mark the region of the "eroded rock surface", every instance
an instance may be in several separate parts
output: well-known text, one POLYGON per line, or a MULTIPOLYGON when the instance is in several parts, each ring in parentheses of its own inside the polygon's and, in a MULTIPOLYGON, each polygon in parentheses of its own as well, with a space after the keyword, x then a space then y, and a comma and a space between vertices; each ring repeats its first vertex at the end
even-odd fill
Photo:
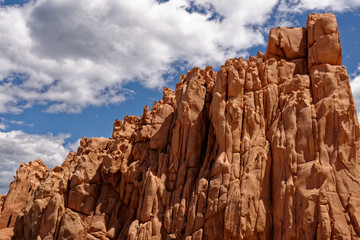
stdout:
POLYGON ((13 228, 17 217, 20 212, 25 206, 27 202, 31 197, 41 182, 46 178, 48 173, 48 169, 41 160, 37 159, 32 162, 29 162, 29 164, 22 163, 16 173, 14 181, 10 185, 10 189, 7 195, 0 196, 0 240, 10 239, 13 234, 13 228))
POLYGON ((163 99, 154 103, 151 110, 146 106, 141 117, 127 116, 123 121, 115 120, 111 139, 102 138, 82 139, 77 153, 71 152, 63 164, 50 170, 17 217, 14 229, 14 239, 184 239, 188 240, 215 239, 360 239, 360 185, 359 126, 348 77, 345 67, 341 65, 341 48, 335 15, 327 14, 310 14, 306 28, 275 28, 270 31, 269 44, 266 53, 247 59, 229 59, 216 74, 210 66, 203 70, 196 67, 181 77, 175 91, 165 88, 163 99))

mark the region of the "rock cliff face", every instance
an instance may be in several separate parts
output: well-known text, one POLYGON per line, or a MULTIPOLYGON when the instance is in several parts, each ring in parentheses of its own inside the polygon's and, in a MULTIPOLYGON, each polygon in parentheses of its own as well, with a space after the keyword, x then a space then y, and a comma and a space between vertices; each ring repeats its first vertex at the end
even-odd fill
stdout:
POLYGON ((16 176, 14 180, 10 185, 10 188, 8 194, 0 197, 0 240, 10 239, 13 234, 13 228, 17 217, 19 213, 25 206, 27 201, 35 192, 41 181, 43 181, 48 175, 48 169, 41 160, 38 159, 34 161, 29 163, 29 165, 22 163, 16 173, 16 176))
MULTIPOLYGON (((40 171, 37 183, 15 181, 11 186, 9 194, 2 200, 0 227, 14 227, 14 239, 184 239, 188 240, 215 239, 360 239, 360 177, 359 126, 346 68, 340 64, 342 58, 340 40, 335 15, 327 14, 310 14, 305 28, 275 28, 270 31, 268 48, 265 54, 259 53, 256 58, 228 60, 216 74, 210 66, 204 69, 194 68, 185 76, 181 76, 175 92, 165 87, 163 99, 154 103, 151 110, 146 106, 141 117, 127 116, 123 121, 115 120, 111 139, 100 138, 82 139, 77 153, 71 152, 63 164, 48 171, 40 171), (10 207, 18 201, 22 203, 15 212, 10 207), (22 199, 10 197, 20 193, 26 193, 22 199), (15 215, 22 209, 16 220, 9 213, 15 215)), ((23 172, 21 166, 17 178, 21 179, 23 172)))

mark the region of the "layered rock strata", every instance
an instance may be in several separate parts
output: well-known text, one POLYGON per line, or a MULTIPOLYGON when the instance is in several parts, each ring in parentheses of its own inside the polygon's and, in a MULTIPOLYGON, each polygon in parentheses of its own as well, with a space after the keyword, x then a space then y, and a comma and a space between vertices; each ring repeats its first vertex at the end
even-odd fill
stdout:
POLYGON ((275 28, 270 31, 267 53, 246 59, 229 59, 216 74, 210 66, 204 69, 195 68, 181 77, 175 91, 165 88, 163 99, 154 103, 151 110, 146 106, 141 117, 127 116, 123 121, 115 120, 111 139, 101 138, 82 139, 77 153, 71 152, 63 164, 49 171, 18 216, 14 228, 14 239, 188 239, 360 239, 360 185, 359 126, 348 77, 345 67, 341 65, 341 45, 335 15, 328 14, 310 14, 306 28, 275 28))

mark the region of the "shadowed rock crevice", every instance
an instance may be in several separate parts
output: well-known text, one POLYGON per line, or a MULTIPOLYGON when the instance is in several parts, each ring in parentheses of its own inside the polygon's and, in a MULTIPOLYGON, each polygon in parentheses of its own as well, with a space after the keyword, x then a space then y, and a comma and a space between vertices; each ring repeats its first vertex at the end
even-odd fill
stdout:
POLYGON ((72 151, 62 165, 49 170, 39 161, 35 161, 43 170, 35 176, 35 171, 22 172, 23 164, 18 171, 17 179, 27 178, 34 183, 30 186, 17 180, 12 183, 9 194, 0 199, 2 231, 11 237, 14 226, 14 239, 189 239, 360 239, 360 187, 359 144, 360 130, 346 69, 341 64, 341 45, 336 20, 333 14, 309 14, 306 28, 275 28, 270 31, 268 50, 248 59, 228 59, 217 73, 210 66, 204 69, 194 68, 180 78, 175 91, 165 88, 162 100, 154 102, 151 110, 146 106, 141 117, 129 116, 114 122, 112 138, 83 138, 76 153, 72 151), (27 195, 18 206, 12 195, 20 195, 26 190, 27 195))

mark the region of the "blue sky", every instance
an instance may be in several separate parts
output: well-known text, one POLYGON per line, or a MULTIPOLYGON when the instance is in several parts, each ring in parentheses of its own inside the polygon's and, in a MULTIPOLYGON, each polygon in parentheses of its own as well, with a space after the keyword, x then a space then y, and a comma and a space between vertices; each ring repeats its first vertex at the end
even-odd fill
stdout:
POLYGON ((122 119, 126 115, 141 115, 143 108, 162 98, 162 86, 174 88, 180 76, 192 68, 212 65, 217 70, 227 58, 255 56, 257 51, 265 52, 269 29, 278 26, 305 26, 308 12, 335 12, 338 21, 343 52, 343 62, 351 78, 355 102, 360 112, 360 0, 314 0, 261 0, 255 1, 223 0, 172 0, 168 1, 142 0, 125 1, 119 0, 39 0, 35 1, 9 0, 0 0, 0 194, 7 192, 8 185, 20 163, 40 158, 50 167, 61 164, 69 151, 76 148, 81 137, 111 137, 112 125, 115 119, 122 119))

